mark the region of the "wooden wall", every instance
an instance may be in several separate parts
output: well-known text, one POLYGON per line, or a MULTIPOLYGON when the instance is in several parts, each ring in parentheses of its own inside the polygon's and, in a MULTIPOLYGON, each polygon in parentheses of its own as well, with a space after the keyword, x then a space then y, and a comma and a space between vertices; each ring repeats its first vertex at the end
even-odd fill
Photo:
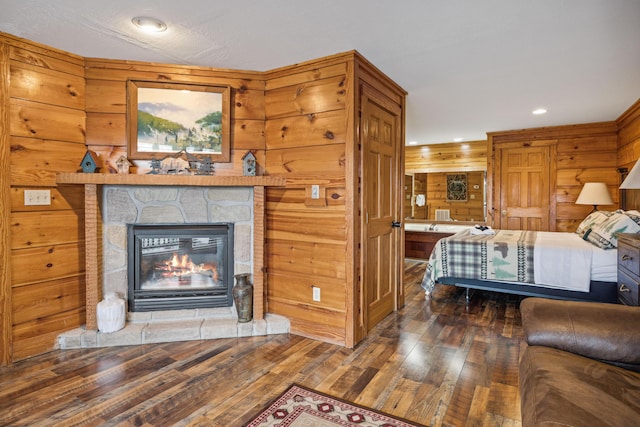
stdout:
POLYGON ((413 219, 428 219, 429 215, 429 206, 427 202, 422 206, 418 206, 416 202, 416 196, 422 194, 428 200, 427 184, 428 184, 427 178, 428 174, 426 173, 417 173, 413 175, 413 219))
MULTIPOLYGON (((616 122, 618 129, 618 166, 630 170, 640 158, 640 98, 618 118, 616 122)), ((640 190, 626 190, 627 205, 627 209, 640 209, 640 190)))
POLYGON ((418 146, 407 146, 405 149, 405 173, 433 172, 444 172, 459 171, 463 172, 472 171, 485 171, 487 168, 487 140, 480 141, 472 141, 460 143, 452 143, 434 144, 418 146))
POLYGON ((424 210, 425 216, 415 216, 416 219, 424 218, 435 221, 435 209, 450 209, 452 219, 468 221, 484 221, 484 173, 487 169, 487 140, 452 143, 434 144, 419 146, 406 146, 405 151, 405 173, 412 173, 416 176, 425 176, 427 205, 424 210), (469 197, 466 202, 446 202, 446 172, 456 172, 467 173, 469 197))
POLYGON ((266 113, 266 172, 270 175, 278 175, 287 177, 287 188, 267 188, 267 221, 268 311, 285 316, 291 320, 291 329, 294 333, 350 347, 354 346, 366 333, 363 328, 360 274, 360 192, 356 113, 359 108, 360 90, 364 85, 378 92, 403 109, 405 92, 377 70, 356 52, 352 51, 266 73, 265 109, 266 113), (310 200, 311 184, 320 185, 321 201, 310 200), (321 289, 321 301, 312 301, 312 285, 321 289))
POLYGON ((574 231, 591 210, 592 206, 574 204, 585 182, 606 182, 616 205, 606 206, 607 211, 618 208, 618 194, 617 187, 619 183, 617 152, 617 129, 615 121, 589 124, 548 127, 488 133, 489 151, 487 185, 488 219, 491 223, 493 201, 492 184, 496 171, 493 170, 493 150, 501 144, 521 143, 525 146, 537 140, 551 141, 557 150, 555 183, 556 187, 555 199, 556 211, 550 214, 556 218, 556 231, 574 231))
POLYGON ((429 220, 435 220, 435 209, 449 209, 451 218, 457 221, 471 221, 484 222, 484 183, 485 171, 473 171, 467 173, 467 201, 448 201, 446 197, 447 195, 447 177, 448 173, 441 172, 427 174, 427 189, 426 194, 429 220))
MULTIPOLYGON (((87 100, 86 106, 87 120, 86 145, 99 155, 102 167, 105 172, 110 166, 115 169, 115 160, 127 151, 126 104, 127 97, 126 86, 127 80, 160 81, 164 83, 181 83, 211 85, 228 85, 232 88, 231 99, 231 161, 227 163, 215 163, 215 174, 221 176, 242 175, 242 158, 249 149, 254 152, 259 167, 258 174, 264 173, 265 155, 264 124, 264 81, 261 73, 177 65, 155 64, 131 61, 121 61, 101 59, 85 59, 87 100)), ((148 162, 139 161, 135 163, 144 169, 148 162)))
POLYGON ((3 348, 3 362, 20 359, 52 349, 58 333, 84 324, 84 295, 83 204, 82 193, 76 188, 56 188, 54 175, 58 172, 75 172, 85 151, 85 84, 83 58, 61 52, 0 33, 0 47, 3 52, 0 72, 4 85, 9 82, 2 110, 9 113, 1 123, 6 133, 2 137, 3 152, 9 147, 8 170, 2 170, 2 191, 9 190, 9 206, 2 206, 3 213, 10 212, 7 245, 9 256, 2 257, 10 263, 10 269, 3 268, 3 276, 8 275, 10 283, 2 285, 3 305, 3 332, 6 336, 3 348), (51 206, 24 206, 24 190, 45 189, 51 191, 51 206))
POLYGON ((347 143, 353 144, 353 136, 349 134, 347 122, 353 81, 347 79, 349 71, 344 57, 336 57, 315 63, 276 70, 267 75, 265 102, 266 121, 265 134, 267 151, 266 172, 270 175, 287 176, 287 188, 268 188, 266 204, 266 255, 268 291, 267 300, 268 311, 288 317, 291 321, 291 332, 341 344, 345 343, 347 323, 347 292, 353 285, 347 267, 347 241, 346 157, 347 143), (310 199, 310 184, 321 185, 321 198, 317 203, 310 199), (312 301, 312 285, 321 289, 321 302, 312 301))

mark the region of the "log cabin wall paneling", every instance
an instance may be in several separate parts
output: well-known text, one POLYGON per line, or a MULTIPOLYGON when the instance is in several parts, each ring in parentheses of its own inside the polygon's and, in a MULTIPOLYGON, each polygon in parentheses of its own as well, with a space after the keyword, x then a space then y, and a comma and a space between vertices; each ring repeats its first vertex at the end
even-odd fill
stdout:
MULTIPOLYGON (((618 131, 618 166, 630 170, 640 158, 640 99, 639 99, 616 120, 618 131)), ((640 209, 640 190, 626 190, 626 209, 640 209)))
POLYGON ((3 254, 3 272, 3 279, 10 278, 9 289, 3 283, 3 364, 51 350, 59 333, 84 324, 84 302, 83 197, 81 188, 56 188, 55 178, 56 172, 75 172, 85 151, 85 89, 83 58, 0 33, 0 43, 3 53, 3 84, 10 82, 7 89, 9 108, 3 110, 7 115, 2 121, 5 132, 2 137, 3 153, 9 147, 8 171, 2 170, 2 192, 9 195, 8 206, 3 203, 2 212, 9 220, 10 230, 3 230, 3 241, 8 243, 8 251, 3 254), (42 206, 24 206, 24 190, 49 190, 51 195, 51 204, 42 206))
POLYGON ((484 221, 484 173, 487 169, 487 140, 460 143, 452 143, 434 144, 419 146, 406 146, 405 151, 405 173, 412 173, 416 176, 425 176, 426 186, 425 192, 427 203, 424 209, 423 216, 413 215, 417 219, 435 220, 435 209, 450 209, 452 218, 457 220, 474 221, 484 221), (466 173, 468 181, 468 200, 464 202, 450 202, 446 200, 446 174, 454 172, 466 173))
POLYGON ((494 198, 498 196, 493 193, 493 180, 497 179, 498 173, 494 168, 495 151, 497 147, 519 147, 532 145, 539 141, 550 141, 556 149, 556 175, 550 178, 555 181, 555 193, 553 203, 556 209, 549 214, 555 219, 556 231, 574 231, 582 220, 588 215, 592 206, 574 204, 585 182, 606 182, 615 204, 600 209, 614 210, 619 207, 619 201, 617 187, 619 183, 617 152, 617 129, 615 121, 589 124, 560 126, 488 133, 488 163, 487 186, 488 222, 492 224, 494 198))
MULTIPOLYGON (((215 175, 220 176, 242 176, 242 158, 250 149, 255 154, 258 167, 258 174, 264 173, 265 155, 264 128, 264 84, 262 73, 200 67, 99 59, 85 59, 87 100, 86 108, 87 118, 87 132, 86 141, 88 148, 98 153, 103 171, 115 168, 115 161, 123 154, 127 155, 127 125, 126 120, 127 80, 157 81, 168 83, 178 83, 208 85, 227 85, 231 87, 231 161, 227 163, 215 163, 215 175)), ((149 162, 144 161, 134 162, 141 167, 133 172, 143 173, 149 162)))
POLYGON ((287 176, 287 188, 267 188, 266 209, 266 255, 268 291, 267 300, 268 311, 290 318, 292 332, 341 344, 345 344, 347 324, 347 291, 353 286, 352 275, 348 272, 347 253, 347 223, 346 154, 347 144, 353 144, 353 135, 348 135, 347 110, 352 94, 352 80, 348 80, 347 61, 339 57, 301 67, 289 67, 272 71, 267 78, 265 98, 267 163, 267 174, 287 176), (322 186, 320 203, 309 200, 311 184, 322 186), (317 302, 312 300, 312 285, 321 289, 321 301, 317 302))
POLYGON ((287 188, 267 188, 267 219, 268 311, 286 316, 291 320, 291 328, 293 333, 352 347, 365 336, 360 299, 360 235, 358 162, 359 158, 356 116, 361 85, 368 85, 404 109, 405 92, 354 51, 267 72, 265 100, 266 122, 265 128, 267 152, 266 171, 269 175, 287 176, 287 188), (313 184, 321 186, 321 201, 310 200, 310 189, 313 184), (312 301, 312 285, 321 289, 321 301, 312 301))
POLYGON ((459 221, 484 221, 484 171, 473 171, 466 173, 467 183, 467 199, 463 201, 455 201, 447 200, 447 176, 451 173, 440 172, 428 173, 426 190, 427 210, 427 220, 436 220, 435 213, 437 209, 446 209, 450 210, 450 216, 452 220, 459 221))
POLYGON ((405 173, 469 171, 485 171, 487 168, 487 140, 480 141, 472 141, 461 143, 452 143, 434 144, 418 146, 409 146, 405 147, 405 173))

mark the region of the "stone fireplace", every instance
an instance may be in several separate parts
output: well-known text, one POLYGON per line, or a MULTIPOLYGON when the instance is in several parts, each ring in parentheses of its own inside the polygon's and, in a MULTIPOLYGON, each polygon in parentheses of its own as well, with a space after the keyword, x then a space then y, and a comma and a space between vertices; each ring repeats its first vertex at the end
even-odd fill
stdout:
MULTIPOLYGON (((114 186, 106 189, 103 194, 104 218, 103 249, 104 270, 103 281, 103 293, 114 292, 127 297, 130 312, 175 309, 160 301, 161 289, 154 293, 160 297, 154 301, 136 301, 136 295, 130 295, 130 283, 135 284, 136 265, 128 265, 142 254, 142 244, 148 245, 147 252, 162 251, 171 255, 175 253, 181 257, 187 255, 186 244, 191 245, 193 238, 209 239, 215 242, 217 253, 197 261, 220 264, 215 267, 225 276, 218 278, 226 285, 232 286, 233 274, 253 272, 252 246, 253 238, 253 208, 251 188, 152 187, 114 186), (226 249, 222 249, 222 245, 228 238, 232 239, 226 249), (128 232, 136 230, 138 234, 137 239, 128 232), (181 240, 183 247, 177 249, 181 240)), ((199 305, 196 297, 193 304, 186 302, 182 309, 197 308, 224 307, 230 306, 231 299, 214 303, 210 300, 199 305)), ((153 261, 153 255, 146 254, 147 262, 153 261)), ((188 290, 183 291, 178 284, 178 293, 187 294, 188 290)), ((204 296, 203 293, 196 292, 197 296, 204 296)))
MULTIPOLYGON (((282 178, 266 177, 219 177, 80 174, 58 174, 58 184, 85 184, 85 232, 87 236, 87 326, 61 335, 58 340, 61 348, 93 347, 260 335, 283 333, 289 332, 289 320, 280 316, 264 313, 263 253, 264 219, 264 185, 284 185, 282 178), (228 252, 227 259, 230 263, 223 269, 231 281, 236 274, 250 273, 254 282, 254 318, 252 322, 238 323, 234 304, 215 304, 203 307, 195 305, 169 309, 161 305, 141 311, 128 309, 126 328, 110 334, 101 334, 95 328, 95 308, 102 295, 114 292, 127 299, 129 295, 129 268, 130 246, 126 235, 130 227, 155 228, 155 232, 169 226, 195 230, 201 227, 218 226, 222 224, 233 230, 227 235, 232 241, 232 252, 228 252)), ((181 243, 173 235, 165 238, 174 240, 166 243, 162 249, 186 243, 191 238, 190 245, 218 245, 212 237, 192 236, 181 243)), ((210 268, 204 267, 204 276, 217 274, 210 268)))
POLYGON ((228 223, 220 224, 174 224, 152 225, 130 224, 127 228, 127 245, 128 307, 130 312, 200 308, 225 307, 232 306, 233 270, 233 224, 228 223))

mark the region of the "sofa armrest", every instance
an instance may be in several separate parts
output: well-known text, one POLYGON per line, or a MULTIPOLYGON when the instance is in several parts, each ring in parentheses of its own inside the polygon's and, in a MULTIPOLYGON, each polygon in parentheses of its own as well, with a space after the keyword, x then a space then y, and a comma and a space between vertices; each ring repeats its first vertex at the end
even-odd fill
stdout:
POLYGON ((618 365, 637 370, 634 366, 640 367, 640 308, 614 304, 587 302, 563 301, 540 298, 528 298, 522 301, 520 308, 525 338, 529 345, 547 346, 618 365))

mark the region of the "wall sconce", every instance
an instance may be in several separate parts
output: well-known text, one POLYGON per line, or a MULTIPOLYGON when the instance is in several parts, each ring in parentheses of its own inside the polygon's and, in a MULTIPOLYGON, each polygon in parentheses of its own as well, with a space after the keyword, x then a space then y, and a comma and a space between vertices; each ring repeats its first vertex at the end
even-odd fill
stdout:
POLYGON ((592 212, 597 211, 597 205, 610 205, 614 204, 606 184, 601 182, 589 182, 585 183, 575 203, 585 205, 593 205, 593 209, 592 212))

